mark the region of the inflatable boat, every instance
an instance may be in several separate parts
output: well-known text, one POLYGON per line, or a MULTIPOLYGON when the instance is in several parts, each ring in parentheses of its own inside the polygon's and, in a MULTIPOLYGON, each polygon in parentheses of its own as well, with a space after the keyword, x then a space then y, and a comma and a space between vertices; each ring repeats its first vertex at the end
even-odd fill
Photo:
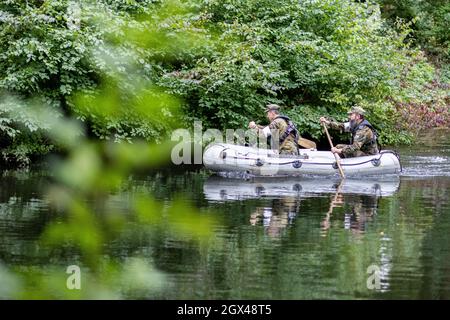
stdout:
POLYGON ((304 198, 311 197, 315 197, 319 194, 333 194, 337 192, 341 194, 351 194, 380 197, 391 196, 399 189, 400 181, 399 176, 392 176, 388 178, 378 179, 329 179, 297 178, 293 177, 283 178, 267 178, 257 177, 249 180, 235 179, 225 179, 221 177, 211 176, 204 182, 203 191, 206 199, 214 201, 224 201, 263 198, 298 197, 304 198))
MULTIPOLYGON (((338 167, 332 151, 318 151, 315 149, 300 149, 300 154, 297 156, 289 156, 279 155, 277 151, 269 149, 263 149, 231 144, 215 143, 208 146, 204 152, 203 157, 203 162, 206 168, 216 172, 243 172, 257 176, 294 176, 313 175, 328 176, 339 175, 338 167)), ((341 158, 340 163, 346 176, 363 175, 372 175, 399 174, 402 170, 398 154, 395 151, 385 150, 376 155, 350 158, 341 158)))

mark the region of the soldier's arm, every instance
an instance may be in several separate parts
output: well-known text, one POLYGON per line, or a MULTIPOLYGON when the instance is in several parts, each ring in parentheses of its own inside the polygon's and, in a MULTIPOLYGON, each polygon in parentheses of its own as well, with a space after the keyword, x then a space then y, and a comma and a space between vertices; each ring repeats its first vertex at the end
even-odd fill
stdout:
POLYGON ((371 140, 372 136, 372 132, 371 132, 370 128, 366 127, 364 129, 358 130, 354 138, 353 144, 350 145, 346 145, 346 146, 342 148, 342 152, 346 157, 355 155, 357 151, 361 150, 361 148, 367 141, 371 140))
POLYGON ((281 135, 285 132, 287 125, 285 121, 279 118, 274 120, 268 126, 272 135, 277 134, 281 137, 281 135))
POLYGON ((342 133, 343 132, 345 132, 345 127, 344 123, 334 122, 336 121, 331 121, 328 125, 329 128, 334 130, 338 130, 342 133))
POLYGON ((276 120, 272 121, 269 125, 269 129, 271 130, 275 130, 280 128, 280 122, 276 120))
POLYGON ((257 135, 267 137, 271 135, 271 131, 269 127, 270 126, 264 126, 257 124, 255 128, 254 128, 250 130, 254 131, 257 135))
POLYGON ((253 131, 258 134, 261 134, 262 132, 266 127, 267 126, 264 126, 257 124, 253 121, 252 120, 249 124, 249 128, 253 131))
POLYGON ((345 131, 345 127, 344 123, 340 123, 329 119, 326 117, 322 117, 318 120, 320 120, 321 124, 325 124, 327 128, 329 128, 335 130, 340 130, 342 134, 342 131, 345 131))

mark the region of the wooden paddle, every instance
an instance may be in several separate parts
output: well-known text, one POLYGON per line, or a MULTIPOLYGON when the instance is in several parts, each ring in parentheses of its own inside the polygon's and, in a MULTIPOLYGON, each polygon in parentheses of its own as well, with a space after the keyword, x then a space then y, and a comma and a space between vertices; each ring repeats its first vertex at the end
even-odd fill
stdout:
MULTIPOLYGON (((339 170, 340 176, 341 174, 342 179, 345 179, 345 176, 343 170, 341 166, 340 159, 339 155, 335 153, 333 153, 335 157, 336 161, 339 170)), ((333 144, 331 138, 329 134, 326 126, 325 123, 322 123, 323 127, 328 139, 329 143, 331 147, 332 148, 333 148, 333 144)))
POLYGON ((330 218, 334 208, 341 204, 342 204, 342 202, 339 198, 344 182, 343 178, 336 189, 336 191, 334 197, 331 201, 330 204, 329 209, 324 220, 322 221, 321 225, 324 231, 328 230, 330 226, 330 218))
POLYGON ((316 143, 310 140, 306 139, 302 137, 301 136, 298 140, 298 143, 301 147, 309 149, 316 149, 316 143))

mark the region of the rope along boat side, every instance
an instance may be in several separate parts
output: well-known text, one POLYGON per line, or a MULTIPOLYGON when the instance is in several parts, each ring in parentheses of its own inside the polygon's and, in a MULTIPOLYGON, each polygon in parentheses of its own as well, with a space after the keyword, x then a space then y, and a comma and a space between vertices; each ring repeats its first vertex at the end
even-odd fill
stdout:
MULTIPOLYGON (((314 149, 300 149, 300 156, 286 156, 278 155, 274 150, 268 149, 260 149, 249 147, 230 144, 215 143, 208 146, 203 155, 203 162, 206 168, 218 172, 245 172, 255 175, 267 176, 286 175, 290 176, 313 175, 334 175, 338 174, 338 168, 333 154, 329 151, 318 151, 314 149)), ((399 174, 402 170, 398 154, 395 151, 385 150, 376 155, 341 159, 342 168, 346 175, 370 175, 399 174)))

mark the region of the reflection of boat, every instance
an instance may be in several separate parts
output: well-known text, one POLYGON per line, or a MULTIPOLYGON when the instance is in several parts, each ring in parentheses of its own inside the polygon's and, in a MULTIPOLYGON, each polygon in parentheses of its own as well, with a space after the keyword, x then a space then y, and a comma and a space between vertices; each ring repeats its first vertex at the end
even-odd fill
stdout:
MULTIPOLYGON (((203 162, 206 168, 214 171, 223 172, 247 172, 254 175, 261 175, 265 176, 282 175, 296 176, 303 175, 334 175, 338 173, 338 168, 333 154, 329 151, 318 151, 314 149, 301 149, 300 155, 295 157, 283 157, 276 154, 273 150, 267 149, 260 149, 230 144, 220 144, 216 143, 208 146, 203 155, 203 162)), ((371 175, 396 174, 400 172, 401 168, 398 156, 395 152, 386 150, 377 155, 351 158, 340 160, 343 170, 346 175, 371 175)))
POLYGON ((297 178, 292 177, 286 178, 254 178, 250 180, 230 179, 226 179, 212 176, 205 181, 203 189, 206 198, 210 200, 222 201, 266 197, 298 197, 296 196, 306 197, 319 194, 326 194, 335 193, 339 185, 339 193, 346 194, 356 194, 378 196, 388 196, 394 194, 398 189, 400 182, 399 177, 391 177, 388 179, 364 180, 348 179, 342 180, 342 186, 338 179, 325 179, 297 178))

